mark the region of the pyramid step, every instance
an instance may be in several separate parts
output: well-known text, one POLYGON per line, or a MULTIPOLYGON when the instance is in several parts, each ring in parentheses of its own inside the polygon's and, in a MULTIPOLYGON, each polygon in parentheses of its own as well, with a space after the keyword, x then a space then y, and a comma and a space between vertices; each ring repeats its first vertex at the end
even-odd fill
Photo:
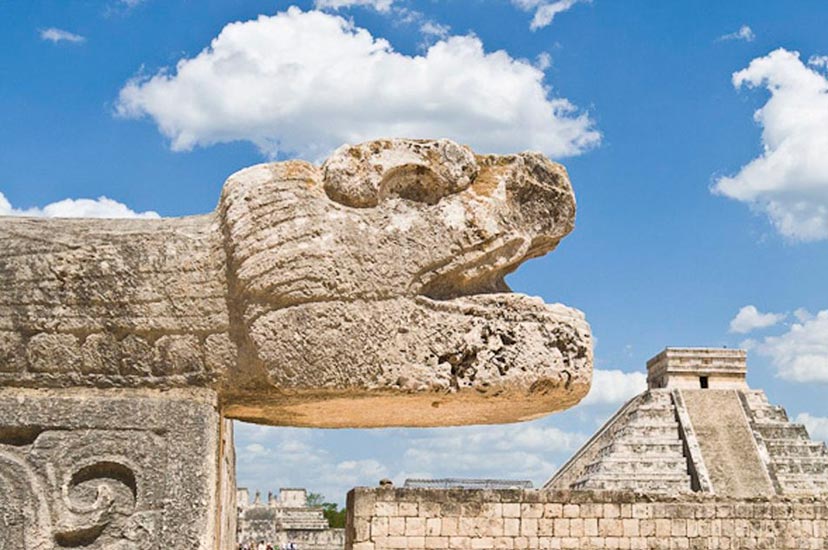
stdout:
POLYGON ((749 390, 742 392, 751 410, 755 410, 761 408, 771 406, 764 391, 758 390, 749 390))
POLYGON ((752 411, 757 422, 764 423, 771 423, 775 422, 784 423, 788 423, 789 421, 786 411, 782 407, 774 406, 767 406, 752 411))
POLYGON ((777 474, 777 478, 782 488, 784 494, 804 494, 823 493, 828 492, 828 479, 820 478, 816 478, 809 474, 777 474))
POLYGON ((773 458, 794 457, 799 457, 803 458, 828 456, 822 443, 802 440, 776 439, 766 439, 765 444, 771 457, 773 458))
POLYGON ((586 475, 598 474, 637 475, 668 474, 686 474, 687 464, 685 459, 670 456, 666 457, 650 456, 643 457, 641 456, 623 457, 609 456, 593 462, 586 467, 584 473, 586 475))
POLYGON ((669 418, 649 418, 640 416, 638 417, 628 419, 624 426, 641 427, 646 428, 650 427, 657 428, 669 428, 678 431, 678 425, 675 419, 671 417, 669 418))
POLYGON ((652 475, 650 476, 604 477, 593 476, 578 481, 571 486, 576 490, 629 490, 654 493, 661 492, 689 492, 691 489, 689 476, 658 476, 652 475))
POLYGON ((627 414, 627 422, 650 422, 655 421, 661 423, 675 423, 676 421, 674 412, 672 408, 660 407, 640 407, 627 414))
POLYGON ((575 482, 577 483, 589 481, 628 481, 632 482, 639 481, 682 481, 689 480, 689 475, 685 473, 663 473, 641 474, 616 474, 601 473, 584 477, 575 482))
POLYGON ((675 424, 671 425, 644 425, 628 424, 621 428, 616 433, 616 437, 620 440, 629 438, 632 439, 654 439, 663 440, 667 439, 674 440, 679 440, 679 435, 678 428, 675 424))
POLYGON ((603 447, 598 451, 597 456, 608 456, 613 454, 632 455, 643 455, 641 456, 653 455, 683 457, 683 444, 679 439, 659 440, 650 439, 634 440, 630 439, 622 441, 613 441, 603 447))
POLYGON ((771 461, 777 473, 788 474, 805 474, 823 477, 828 481, 828 457, 811 457, 805 458, 801 457, 791 458, 776 458, 771 461))
POLYGON ((665 400, 647 401, 637 405, 636 410, 667 410, 674 411, 674 405, 670 399, 665 400))
POLYGON ((784 423, 757 423, 755 426, 764 439, 803 440, 808 441, 809 437, 806 429, 802 424, 784 423))
POLYGON ((645 397, 642 405, 657 404, 667 406, 671 406, 673 405, 671 393, 672 392, 668 391, 650 390, 645 397))

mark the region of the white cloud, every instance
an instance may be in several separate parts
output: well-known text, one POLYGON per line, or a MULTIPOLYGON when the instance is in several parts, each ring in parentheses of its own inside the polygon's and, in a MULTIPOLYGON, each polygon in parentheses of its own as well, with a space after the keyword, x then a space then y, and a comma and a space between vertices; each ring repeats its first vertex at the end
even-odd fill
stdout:
POLYGON ((369 7, 381 12, 388 12, 391 8, 394 0, 315 0, 314 4, 317 9, 331 9, 336 10, 344 8, 349 8, 355 6, 360 6, 369 7))
POLYGON ((819 56, 813 55, 808 60, 808 64, 814 67, 823 68, 828 68, 828 56, 819 56))
POLYGON ((123 16, 128 14, 141 5, 147 2, 147 0, 109 0, 104 9, 103 14, 107 17, 118 15, 123 16))
POLYGON ((454 477, 528 479, 540 485, 556 470, 556 462, 564 460, 588 438, 586 434, 565 431, 553 426, 544 425, 547 419, 523 424, 406 430, 399 429, 351 431, 339 444, 330 440, 339 436, 335 432, 324 430, 264 427, 235 422, 239 467, 239 485, 264 492, 290 486, 302 486, 338 501, 354 486, 376 486, 381 479, 390 478, 399 486, 408 478, 433 478, 454 477), (367 452, 380 454, 385 450, 385 459, 378 456, 340 456, 343 452, 363 454, 367 452), (342 447, 352 444, 360 450, 342 447))
POLYGON ((828 77, 818 71, 817 67, 810 68, 800 61, 799 53, 778 49, 763 57, 754 59, 747 68, 733 74, 733 83, 736 88, 765 86, 772 95, 764 106, 755 112, 754 118, 762 127, 763 153, 741 168, 735 176, 718 178, 713 187, 714 192, 749 204, 754 208, 767 214, 775 227, 782 235, 795 240, 810 241, 828 238, 828 117, 828 77))
POLYGON ((795 422, 805 425, 808 432, 812 439, 828 442, 828 418, 824 417, 813 416, 807 413, 801 413, 795 418, 795 422))
POLYGON ((258 443, 253 443, 244 447, 244 451, 252 455, 261 455, 266 453, 267 449, 262 445, 258 443))
POLYGON ((68 31, 56 28, 48 28, 40 31, 40 36, 42 40, 50 41, 54 43, 64 42, 77 43, 81 43, 85 41, 85 37, 68 31))
POLYGON ((293 428, 277 428, 235 422, 235 439, 237 443, 238 485, 249 488, 253 492, 259 489, 263 494, 284 487, 306 487, 309 491, 322 493, 328 500, 336 502, 343 501, 347 491, 356 486, 376 486, 380 479, 391 477, 388 468, 378 460, 371 458, 340 459, 323 447, 325 431, 320 430, 293 428))
POLYGON ((511 152, 524 149, 538 150, 555 157, 578 154, 600 143, 600 134, 589 117, 564 98, 552 98, 542 71, 501 51, 486 53, 479 37, 458 35, 436 43, 423 55, 409 56, 396 52, 390 44, 340 17, 317 11, 304 12, 294 7, 276 15, 227 25, 205 50, 193 58, 180 60, 173 72, 162 71, 149 78, 135 78, 122 88, 117 105, 118 115, 129 117, 151 116, 176 151, 240 140, 254 142, 265 154, 289 153, 316 160, 343 143, 352 143, 380 137, 447 137, 470 145, 483 152, 511 152))
POLYGON ((742 25, 739 30, 732 33, 726 34, 718 38, 722 41, 739 40, 749 42, 755 41, 755 35, 751 28, 747 25, 742 25))
POLYGON ((803 323, 808 321, 814 318, 814 315, 805 308, 799 308, 794 311, 793 315, 796 319, 803 323))
POLYGON ((611 404, 621 404, 647 389, 646 375, 641 372, 625 372, 618 370, 612 370, 594 369, 591 390, 581 403, 582 405, 611 404))
POLYGON ((36 207, 25 209, 14 208, 2 193, 0 193, 0 216, 24 216, 58 218, 157 218, 161 217, 154 211, 136 212, 121 203, 103 196, 96 199, 66 199, 48 204, 42 208, 36 207))
POLYGON ((550 459, 554 457, 563 458, 579 447, 588 437, 584 434, 564 431, 553 426, 544 426, 535 422, 524 424, 433 429, 423 431, 423 437, 412 437, 403 458, 403 466, 406 471, 427 470, 434 477, 502 478, 531 480, 537 484, 546 480, 556 469, 556 464, 550 459))
POLYGON ((575 4, 590 0, 558 0, 554 1, 544 0, 512 0, 512 3, 524 11, 535 11, 530 26, 531 30, 536 30, 550 25, 553 21, 555 16, 572 8, 575 4))
POLYGON ((549 68, 552 64, 552 59, 550 54, 546 52, 542 52, 537 56, 536 60, 535 65, 539 70, 544 71, 549 68))
POLYGON ((390 477, 388 470, 383 464, 374 459, 362 459, 360 460, 347 460, 337 463, 331 468, 321 471, 316 481, 325 484, 343 485, 349 488, 357 486, 376 486, 380 480, 390 477))
POLYGON ((770 358, 772 363, 776 367, 780 377, 787 380, 799 382, 815 382, 828 383, 828 310, 824 310, 809 318, 803 315, 799 317, 805 320, 798 323, 794 323, 786 333, 779 336, 772 336, 764 338, 761 342, 751 342, 753 348, 759 353, 770 358))
POLYGON ((758 329, 767 328, 776 325, 787 317, 787 314, 781 313, 761 313, 754 305, 749 305, 741 308, 737 314, 730 322, 730 332, 744 334, 751 332, 758 329))
POLYGON ((438 23, 430 20, 425 20, 420 26, 420 32, 424 35, 429 38, 446 39, 449 35, 451 30, 450 26, 438 23))

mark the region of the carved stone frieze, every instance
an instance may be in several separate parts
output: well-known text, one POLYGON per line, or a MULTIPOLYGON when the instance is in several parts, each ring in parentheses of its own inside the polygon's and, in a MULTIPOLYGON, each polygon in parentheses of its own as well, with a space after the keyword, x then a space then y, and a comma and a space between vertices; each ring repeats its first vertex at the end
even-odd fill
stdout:
POLYGON ((105 550, 147 550, 159 548, 208 548, 212 546, 218 465, 214 441, 220 425, 215 399, 205 392, 167 395, 113 395, 85 389, 75 396, 28 390, 0 391, 0 549, 48 550, 79 547, 105 550))

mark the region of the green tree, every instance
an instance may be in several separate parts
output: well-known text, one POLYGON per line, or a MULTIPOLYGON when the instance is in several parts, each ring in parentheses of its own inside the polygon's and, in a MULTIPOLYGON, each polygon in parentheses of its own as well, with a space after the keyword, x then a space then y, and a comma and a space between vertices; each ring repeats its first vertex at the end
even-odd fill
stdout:
POLYGON ((323 506, 324 502, 324 496, 319 493, 309 492, 306 498, 307 506, 312 507, 318 507, 323 506))
POLYGON ((346 508, 339 509, 337 503, 322 503, 323 510, 323 514, 332 528, 344 528, 346 521, 346 508))
POLYGON ((310 492, 307 496, 307 504, 309 507, 322 508, 324 517, 332 528, 344 528, 346 519, 346 508, 340 509, 336 503, 325 502, 325 498, 322 494, 310 492))

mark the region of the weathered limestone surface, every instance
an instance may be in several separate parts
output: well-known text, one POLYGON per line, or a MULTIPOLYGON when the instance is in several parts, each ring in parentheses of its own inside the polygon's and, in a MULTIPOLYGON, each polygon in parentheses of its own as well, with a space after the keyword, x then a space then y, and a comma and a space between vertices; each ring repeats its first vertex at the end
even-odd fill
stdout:
POLYGON ((0 224, 0 386, 27 388, 114 387, 150 388, 203 387, 217 390, 225 415, 264 423, 313 426, 435 425, 501 422, 527 419, 574 405, 587 392, 591 377, 592 349, 589 328, 580 311, 509 292, 502 278, 523 262, 551 251, 574 226, 575 200, 564 168, 535 153, 485 157, 450 141, 387 140, 340 148, 320 167, 300 161, 258 165, 236 173, 227 180, 215 214, 168 220, 70 220, 1 218, 0 224))
POLYGON ((219 465, 218 470, 218 485, 215 491, 217 495, 216 501, 217 505, 217 510, 215 515, 217 519, 217 530, 216 534, 217 548, 235 550, 237 534, 236 467, 235 452, 233 434, 233 421, 225 418, 221 420, 221 427, 218 458, 219 465))
POLYGON ((76 547, 105 550, 147 550, 161 548, 214 549, 215 545, 218 472, 217 450, 220 418, 215 396, 211 391, 186 389, 163 392, 139 390, 54 390, 0 389, 0 550, 47 550, 76 547))
POLYGON ((673 497, 614 491, 457 490, 356 488, 348 494, 349 525, 345 550, 444 549, 554 549, 587 550, 620 549, 651 550, 691 549, 720 550, 769 549, 778 550, 824 549, 828 530, 828 505, 824 499, 781 497, 742 499, 689 494, 673 497))

